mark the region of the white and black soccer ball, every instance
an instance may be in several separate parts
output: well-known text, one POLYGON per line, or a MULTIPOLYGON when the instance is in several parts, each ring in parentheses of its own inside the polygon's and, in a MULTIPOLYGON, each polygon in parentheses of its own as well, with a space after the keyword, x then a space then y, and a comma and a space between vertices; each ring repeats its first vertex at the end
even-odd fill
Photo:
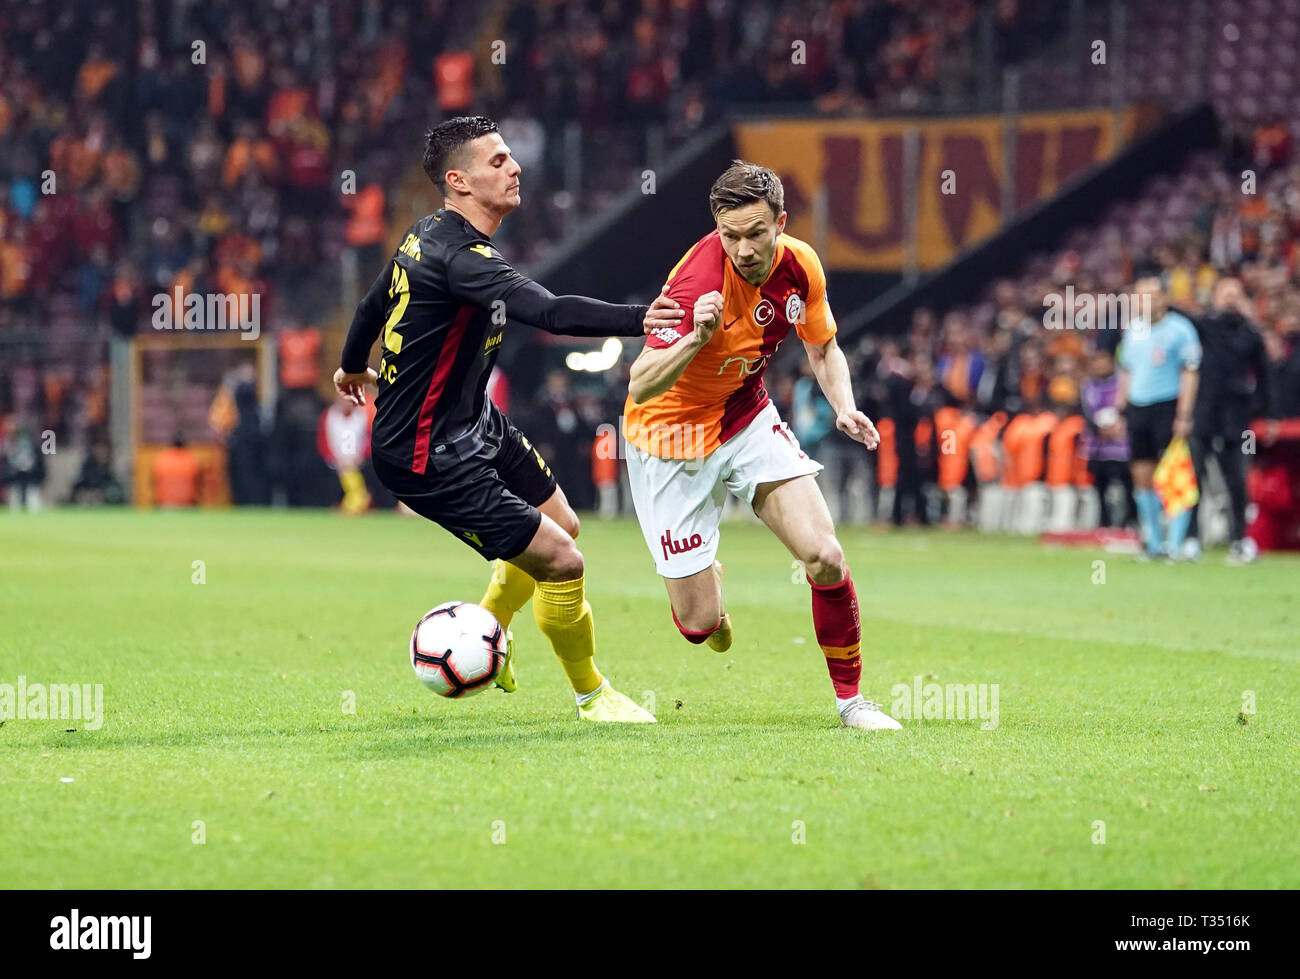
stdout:
POLYGON ((410 660, 417 676, 425 686, 441 696, 452 698, 470 696, 489 688, 505 664, 507 652, 506 631, 492 614, 477 604, 452 600, 437 606, 422 617, 413 631, 410 647, 410 660))

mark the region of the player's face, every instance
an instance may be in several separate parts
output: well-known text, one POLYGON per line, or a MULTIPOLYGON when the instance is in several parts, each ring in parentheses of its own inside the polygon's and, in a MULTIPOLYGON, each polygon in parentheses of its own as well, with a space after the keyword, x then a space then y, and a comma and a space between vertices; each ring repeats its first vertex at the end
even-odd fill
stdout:
POLYGON ((720 211, 717 215, 717 226, 724 250, 743 278, 753 285, 761 285, 770 273, 776 252, 777 238, 783 231, 787 216, 783 210, 776 218, 766 201, 759 200, 731 209, 720 211))
POLYGON ((464 171, 472 196, 492 212, 505 215, 520 205, 520 168, 499 133, 490 133, 471 142, 470 166, 464 171))
POLYGON ((1231 308, 1243 299, 1244 295, 1240 281, 1231 277, 1224 277, 1217 282, 1213 291, 1213 305, 1216 309, 1223 310, 1231 308))
POLYGON ((1142 299, 1143 303, 1150 302, 1152 324, 1162 319, 1168 309, 1168 304, 1159 279, 1153 276, 1140 279, 1135 286, 1135 292, 1142 299))

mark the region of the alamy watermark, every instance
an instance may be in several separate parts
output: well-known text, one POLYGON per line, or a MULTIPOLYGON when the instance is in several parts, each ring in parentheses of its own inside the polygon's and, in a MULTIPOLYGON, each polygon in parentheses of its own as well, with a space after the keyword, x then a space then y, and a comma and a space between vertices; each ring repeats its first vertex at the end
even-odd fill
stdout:
POLYGON ((0 683, 0 722, 12 720, 83 720, 85 730, 96 731, 103 725, 103 684, 57 684, 27 683, 27 677, 19 675, 17 684, 0 683))
POLYGON ((704 459, 714 447, 709 440, 710 426, 703 424, 669 423, 646 425, 636 423, 628 424, 625 416, 620 416, 618 427, 604 422, 596 431, 596 456, 603 460, 627 458, 627 442, 659 457, 686 461, 686 469, 696 469, 703 465, 704 459))
POLYGON ((1043 299, 1043 325, 1048 330, 1087 330, 1114 329, 1131 330, 1137 333, 1150 328, 1152 313, 1151 298, 1148 294, 1076 293, 1073 286, 1067 286, 1063 292, 1048 292, 1043 299))
POLYGON ((148 959, 151 954, 151 916, 131 915, 81 915, 79 908, 72 908, 69 914, 51 917, 49 947, 54 950, 121 950, 130 952, 135 960, 148 959))
POLYGON ((176 286, 171 293, 154 294, 151 303, 154 309, 151 321, 154 330, 215 331, 235 331, 241 333, 241 340, 256 341, 260 335, 260 294, 185 293, 181 286, 176 286))
POLYGON ((936 682, 926 683, 924 676, 914 676, 911 684, 899 683, 891 687, 890 694, 893 699, 890 712, 895 719, 954 720, 981 719, 980 729, 985 730, 997 729, 999 722, 999 684, 940 684, 936 682))

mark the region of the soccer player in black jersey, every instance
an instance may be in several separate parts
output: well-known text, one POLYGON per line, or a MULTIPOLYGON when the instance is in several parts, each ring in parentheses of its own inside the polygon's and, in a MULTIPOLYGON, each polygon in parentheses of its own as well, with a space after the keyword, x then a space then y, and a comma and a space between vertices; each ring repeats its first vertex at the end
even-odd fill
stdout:
MULTIPOLYGON (((482 604, 508 629, 514 615, 532 596, 535 620, 559 657, 577 697, 579 717, 596 721, 654 722, 653 716, 611 687, 595 667, 592 611, 584 596, 584 559, 574 543, 579 522, 543 458, 486 395, 486 385, 509 321, 565 335, 639 337, 655 328, 675 326, 683 314, 676 303, 660 295, 651 306, 615 305, 577 296, 556 296, 511 268, 490 240, 504 217, 520 205, 520 168, 491 120, 478 116, 449 119, 427 133, 423 168, 444 196, 444 207, 415 223, 357 308, 333 382, 340 394, 362 405, 366 384, 378 383, 372 434, 372 460, 380 481, 412 510, 437 523, 496 565, 482 604), (370 349, 382 331, 382 355, 378 371, 367 366, 370 349)), ((507 691, 515 689, 512 659, 497 682, 507 691)))

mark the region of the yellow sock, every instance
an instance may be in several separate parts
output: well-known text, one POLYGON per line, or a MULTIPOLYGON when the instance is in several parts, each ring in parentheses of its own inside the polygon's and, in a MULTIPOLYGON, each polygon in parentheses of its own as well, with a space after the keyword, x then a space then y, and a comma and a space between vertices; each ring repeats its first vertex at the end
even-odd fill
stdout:
POLYGON ((561 582, 537 582, 533 606, 534 616, 540 630, 550 642, 575 692, 580 695, 593 692, 602 684, 603 678, 594 664, 594 624, 591 609, 584 596, 584 577, 569 581, 561 582))
POLYGON ((359 513, 368 509, 371 501, 370 495, 366 487, 363 475, 358 469, 352 468, 340 470, 338 474, 341 485, 344 491, 344 497, 341 504, 343 510, 350 513, 359 513))
POLYGON ((531 599, 536 584, 535 580, 524 571, 504 560, 497 560, 494 565, 494 571, 486 592, 479 604, 493 614, 504 627, 509 628, 514 616, 531 599))

